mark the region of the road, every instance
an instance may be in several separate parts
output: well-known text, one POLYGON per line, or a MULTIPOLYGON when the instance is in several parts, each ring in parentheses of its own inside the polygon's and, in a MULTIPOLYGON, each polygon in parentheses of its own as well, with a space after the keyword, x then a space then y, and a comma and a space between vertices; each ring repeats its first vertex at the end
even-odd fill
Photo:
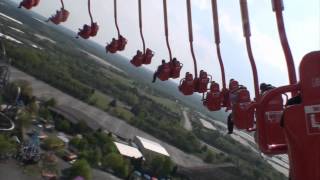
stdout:
POLYGON ((75 113, 84 114, 83 120, 92 125, 93 126, 100 127, 103 129, 125 138, 134 138, 135 136, 139 136, 144 137, 157 142, 164 146, 170 155, 173 161, 178 165, 186 167, 206 166, 207 164, 205 163, 199 158, 193 155, 184 152, 171 145, 168 144, 138 129, 117 118, 111 116, 107 113, 95 107, 91 106, 76 99, 54 88, 43 82, 38 80, 31 76, 16 69, 12 67, 11 70, 11 81, 18 80, 28 80, 33 88, 33 93, 36 97, 41 98, 55 98, 57 102, 57 107, 67 108, 71 109, 75 113))
POLYGON ((192 127, 191 122, 187 114, 186 110, 183 110, 183 114, 184 118, 183 122, 184 124, 183 125, 186 130, 191 131, 192 131, 192 127))

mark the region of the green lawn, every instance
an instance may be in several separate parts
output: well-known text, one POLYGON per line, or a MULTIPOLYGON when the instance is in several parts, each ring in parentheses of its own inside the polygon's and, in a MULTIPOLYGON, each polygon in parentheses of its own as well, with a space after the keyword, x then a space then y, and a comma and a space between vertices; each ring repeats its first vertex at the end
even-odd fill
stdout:
POLYGON ((156 102, 168 108, 174 112, 179 113, 180 113, 179 107, 178 106, 176 102, 172 100, 165 98, 160 97, 148 94, 145 95, 150 98, 156 102))

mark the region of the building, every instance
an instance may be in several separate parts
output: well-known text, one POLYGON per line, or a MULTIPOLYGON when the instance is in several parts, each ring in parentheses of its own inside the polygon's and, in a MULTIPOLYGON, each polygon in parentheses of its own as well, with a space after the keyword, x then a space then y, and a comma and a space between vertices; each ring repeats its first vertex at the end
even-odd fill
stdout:
POLYGON ((210 130, 217 130, 211 123, 205 120, 200 118, 200 121, 203 126, 204 127, 210 130))
POLYGON ((136 148, 128 145, 116 142, 114 142, 115 145, 121 155, 126 157, 129 158, 133 158, 137 159, 143 157, 142 153, 136 148))
POLYGON ((152 160, 152 157, 161 155, 162 156, 170 157, 169 153, 167 151, 163 146, 156 142, 143 138, 139 136, 137 136, 134 138, 134 142, 136 143, 143 155, 146 159, 151 158, 152 160))

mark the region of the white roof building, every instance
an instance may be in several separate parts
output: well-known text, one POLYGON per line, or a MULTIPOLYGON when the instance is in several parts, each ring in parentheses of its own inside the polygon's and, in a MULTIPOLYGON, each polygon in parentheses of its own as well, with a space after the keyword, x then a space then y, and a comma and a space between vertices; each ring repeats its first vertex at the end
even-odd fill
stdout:
POLYGON ((136 135, 136 139, 139 140, 144 149, 148 149, 147 150, 155 152, 169 157, 170 156, 166 149, 161 145, 158 143, 141 137, 137 136, 136 135))
POLYGON ((208 129, 213 130, 217 130, 211 123, 205 120, 200 118, 200 121, 203 126, 208 129))
POLYGON ((114 143, 118 150, 121 155, 133 158, 141 158, 143 156, 141 152, 136 148, 129 146, 128 145, 116 142, 114 142, 114 143))

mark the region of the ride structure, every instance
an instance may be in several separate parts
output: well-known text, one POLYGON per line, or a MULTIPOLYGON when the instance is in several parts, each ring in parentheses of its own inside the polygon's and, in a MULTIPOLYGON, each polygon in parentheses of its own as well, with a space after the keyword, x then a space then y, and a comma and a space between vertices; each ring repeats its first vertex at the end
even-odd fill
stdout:
POLYGON ((145 40, 144 38, 142 26, 143 26, 142 19, 142 5, 141 0, 138 0, 138 4, 139 18, 139 26, 141 39, 142 41, 143 49, 142 51, 138 50, 137 49, 136 55, 132 58, 130 62, 136 67, 140 67, 143 64, 147 65, 150 64, 154 55, 154 53, 151 49, 147 48, 146 50, 145 40))
POLYGON ((165 62, 163 59, 164 62, 158 67, 157 72, 157 76, 161 81, 165 81, 169 79, 170 78, 175 79, 180 77, 180 72, 183 66, 183 64, 178 61, 176 57, 173 58, 169 40, 169 31, 167 5, 167 0, 163 0, 163 4, 164 20, 164 28, 166 40, 167 49, 168 49, 169 58, 168 62, 165 62))
POLYGON ((84 39, 90 39, 88 38, 93 37, 97 35, 99 28, 99 27, 97 23, 98 22, 94 22, 91 11, 91 0, 88 0, 88 12, 90 17, 91 23, 91 25, 89 25, 85 24, 81 30, 80 28, 78 34, 77 38, 80 37, 82 37, 84 39))
MULTIPOLYGON (((289 85, 279 87, 275 87, 268 85, 262 83, 259 89, 259 79, 254 57, 252 52, 250 39, 251 35, 247 0, 239 0, 242 20, 243 32, 245 40, 248 57, 252 69, 254 90, 254 98, 251 99, 250 94, 246 87, 242 85, 237 81, 232 78, 229 82, 229 86, 227 89, 224 66, 220 48, 220 38, 217 0, 212 0, 212 9, 216 50, 221 70, 222 84, 221 90, 220 85, 211 78, 205 71, 201 70, 198 75, 197 62, 193 46, 191 0, 186 0, 188 17, 188 25, 190 49, 193 61, 194 69, 194 76, 189 71, 180 82, 179 89, 184 95, 192 95, 194 92, 203 93, 203 104, 211 111, 217 111, 224 107, 232 112, 228 119, 229 132, 232 133, 232 125, 241 130, 255 131, 255 140, 262 153, 269 155, 273 155, 287 153, 289 154, 291 180, 311 180, 320 179, 320 173, 319 169, 320 159, 319 151, 320 137, 320 51, 308 53, 302 60, 300 64, 299 71, 300 81, 297 80, 293 58, 286 34, 283 16, 284 5, 282 0, 272 0, 272 6, 276 16, 277 24, 280 40, 285 57, 288 71, 289 81, 289 85), (290 92, 293 97, 284 101, 283 96, 287 96, 290 92)), ((173 68, 171 63, 178 59, 173 58, 169 41, 167 5, 167 1, 163 0, 164 18, 166 42, 169 54, 169 62, 162 61, 162 65, 159 66, 157 77, 161 80, 166 80, 179 77, 182 65, 178 60, 176 74, 172 73, 173 68)), ((138 0, 139 6, 139 22, 140 34, 143 46, 143 51, 138 50, 131 63, 137 67, 143 64, 150 64, 154 53, 149 49, 145 47, 145 43, 142 30, 142 17, 141 0, 138 0)), ((96 35, 99 27, 94 27, 90 9, 90 0, 88 2, 89 13, 91 20, 91 26, 86 25, 78 34, 85 39, 96 35)), ((38 4, 40 0, 24 0, 20 3, 20 7, 30 9, 38 4)), ((114 0, 115 6, 115 22, 118 33, 120 39, 120 33, 117 21, 117 9, 116 0, 114 0)), ((113 53, 120 49, 113 47, 111 42, 109 50, 107 46, 107 51, 113 53)))
POLYGON ((215 39, 216 51, 220 67, 221 75, 222 88, 221 91, 218 83, 214 81, 211 82, 210 91, 203 95, 203 105, 207 107, 208 110, 213 111, 217 111, 221 109, 221 107, 230 107, 229 91, 226 87, 225 72, 223 61, 221 54, 220 45, 220 39, 219 20, 217 4, 217 0, 211 0, 212 10, 214 37, 215 39))
POLYGON ((106 46, 106 52, 115 53, 118 51, 122 51, 124 50, 126 45, 127 45, 127 39, 122 36, 120 32, 119 25, 118 27, 117 10, 117 0, 114 0, 114 18, 116 29, 117 29, 118 39, 113 38, 111 43, 106 46))
POLYGON ((37 6, 40 2, 40 0, 23 0, 21 3, 20 1, 19 8, 25 7, 24 8, 29 10, 30 9, 37 6))
POLYGON ((47 22, 51 21, 53 23, 57 25, 63 22, 66 22, 68 18, 70 13, 69 12, 69 11, 64 8, 64 4, 63 0, 60 0, 61 4, 61 6, 60 10, 57 10, 55 15, 52 15, 47 21, 47 22))
POLYGON ((212 81, 212 77, 209 75, 203 70, 201 70, 198 78, 197 65, 197 60, 194 52, 193 41, 193 35, 192 18, 192 14, 191 1, 190 0, 186 0, 187 7, 188 27, 189 37, 190 51, 192 56, 194 67, 194 78, 193 76, 190 72, 186 72, 185 77, 186 78, 181 79, 180 84, 178 88, 181 93, 185 95, 191 95, 195 92, 201 93, 205 93, 208 89, 208 83, 212 81))

